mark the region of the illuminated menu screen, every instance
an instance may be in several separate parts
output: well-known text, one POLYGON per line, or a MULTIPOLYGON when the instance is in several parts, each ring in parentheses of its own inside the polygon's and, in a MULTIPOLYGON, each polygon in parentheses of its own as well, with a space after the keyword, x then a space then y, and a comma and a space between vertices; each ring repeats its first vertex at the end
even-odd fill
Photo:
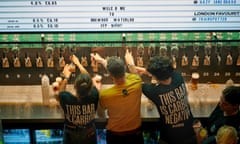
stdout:
POLYGON ((240 0, 0 0, 0 32, 109 32, 132 31, 195 31, 236 30, 240 30, 240 0))

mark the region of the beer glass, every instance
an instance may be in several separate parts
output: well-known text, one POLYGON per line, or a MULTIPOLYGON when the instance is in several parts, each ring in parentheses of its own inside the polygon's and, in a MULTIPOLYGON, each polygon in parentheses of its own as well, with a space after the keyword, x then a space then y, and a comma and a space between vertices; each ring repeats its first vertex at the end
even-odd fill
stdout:
POLYGON ((192 73, 191 84, 192 91, 193 90, 197 90, 198 89, 198 85, 199 77, 200 77, 199 73, 196 72, 192 73))

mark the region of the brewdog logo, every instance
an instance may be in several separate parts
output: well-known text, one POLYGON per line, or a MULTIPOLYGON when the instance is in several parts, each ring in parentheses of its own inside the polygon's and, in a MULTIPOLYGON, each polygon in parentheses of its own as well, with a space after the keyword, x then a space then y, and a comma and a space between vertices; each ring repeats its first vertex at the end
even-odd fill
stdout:
POLYGON ((160 100, 162 104, 161 106, 160 104, 160 110, 161 112, 164 116, 166 124, 174 125, 172 126, 174 127, 181 127, 185 125, 181 122, 188 119, 189 119, 190 114, 189 107, 187 101, 187 99, 185 99, 186 92, 186 88, 184 84, 181 85, 168 93, 165 93, 161 95, 159 95, 160 100))
POLYGON ((83 106, 77 105, 66 105, 66 112, 65 116, 68 121, 71 122, 76 125, 85 125, 95 118, 95 104, 88 104, 86 105, 81 105, 83 106))

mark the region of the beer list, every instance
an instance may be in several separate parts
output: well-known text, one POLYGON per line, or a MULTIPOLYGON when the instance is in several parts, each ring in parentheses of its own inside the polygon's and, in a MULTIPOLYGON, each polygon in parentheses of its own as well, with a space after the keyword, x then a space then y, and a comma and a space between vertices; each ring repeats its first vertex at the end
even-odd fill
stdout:
POLYGON ((189 31, 222 30, 240 30, 240 0, 182 0, 181 2, 177 0, 99 0, 0 0, 0 32, 80 32, 102 32, 139 31, 180 31, 185 30, 189 31))

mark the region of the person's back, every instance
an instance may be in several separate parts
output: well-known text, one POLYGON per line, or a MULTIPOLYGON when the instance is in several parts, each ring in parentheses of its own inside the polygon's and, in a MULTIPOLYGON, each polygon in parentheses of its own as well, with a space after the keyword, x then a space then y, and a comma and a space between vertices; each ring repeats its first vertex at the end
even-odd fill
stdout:
MULTIPOLYGON (((71 73, 69 70, 69 66, 65 65, 63 72, 64 77, 65 77, 63 81, 59 82, 60 84, 59 89, 59 93, 55 95, 57 100, 59 101, 60 105, 63 110, 64 114, 64 131, 63 144, 97 144, 96 129, 94 121, 98 104, 99 96, 97 86, 95 81, 93 81, 91 77, 86 70, 80 63, 77 57, 73 55, 72 59, 79 68, 81 72, 76 78, 74 84, 75 94, 72 93, 65 90, 68 78, 70 77, 71 73)), ((98 80, 95 78, 96 82, 98 80)))
POLYGON ((127 50, 125 57, 127 63, 128 63, 130 71, 136 73, 142 73, 147 74, 152 76, 152 78, 156 80, 156 84, 148 84, 144 83, 142 87, 143 94, 151 100, 155 104, 160 116, 160 139, 170 144, 196 144, 197 142, 195 133, 193 129, 193 118, 190 107, 187 97, 187 93, 184 81, 181 75, 174 71, 172 64, 169 58, 165 57, 155 56, 151 58, 148 64, 146 69, 139 67, 135 66, 131 53, 127 50))
POLYGON ((141 85, 142 81, 139 75, 133 74, 127 74, 125 71, 125 65, 122 59, 115 57, 110 57, 107 61, 98 55, 99 54, 94 55, 90 55, 97 61, 105 66, 109 73, 113 81, 114 85, 109 88, 101 90, 100 95, 99 105, 99 109, 106 109, 108 116, 107 127, 106 125, 107 132, 106 139, 108 144, 143 144, 143 139, 141 127, 141 117, 140 113, 141 107, 141 94, 142 96, 141 85))
POLYGON ((194 137, 195 135, 194 131, 192 127, 193 123, 193 118, 187 98, 187 94, 185 85, 179 73, 177 73, 173 72, 171 78, 172 78, 172 82, 168 85, 156 84, 158 85, 152 84, 143 84, 143 91, 144 95, 153 101, 153 102, 157 107, 160 117, 160 124, 161 139, 165 141, 169 144, 174 144, 178 143, 185 144, 193 144, 196 142, 194 137))
POLYGON ((71 143, 72 144, 79 144, 83 143, 88 144, 96 144, 96 132, 95 134, 96 129, 95 124, 94 122, 98 103, 98 98, 99 100, 97 89, 93 88, 89 94, 87 96, 80 99, 76 96, 67 91, 63 91, 59 93, 59 101, 62 108, 64 112, 65 121, 64 124, 64 143, 67 144, 71 143))
POLYGON ((106 108, 109 116, 108 123, 106 128, 111 131, 120 132, 132 130, 137 128, 140 127, 141 123, 140 107, 141 103, 141 79, 139 76, 131 74, 126 74, 126 80, 124 84, 119 85, 115 85, 110 88, 101 91, 100 94, 100 104, 106 108))

